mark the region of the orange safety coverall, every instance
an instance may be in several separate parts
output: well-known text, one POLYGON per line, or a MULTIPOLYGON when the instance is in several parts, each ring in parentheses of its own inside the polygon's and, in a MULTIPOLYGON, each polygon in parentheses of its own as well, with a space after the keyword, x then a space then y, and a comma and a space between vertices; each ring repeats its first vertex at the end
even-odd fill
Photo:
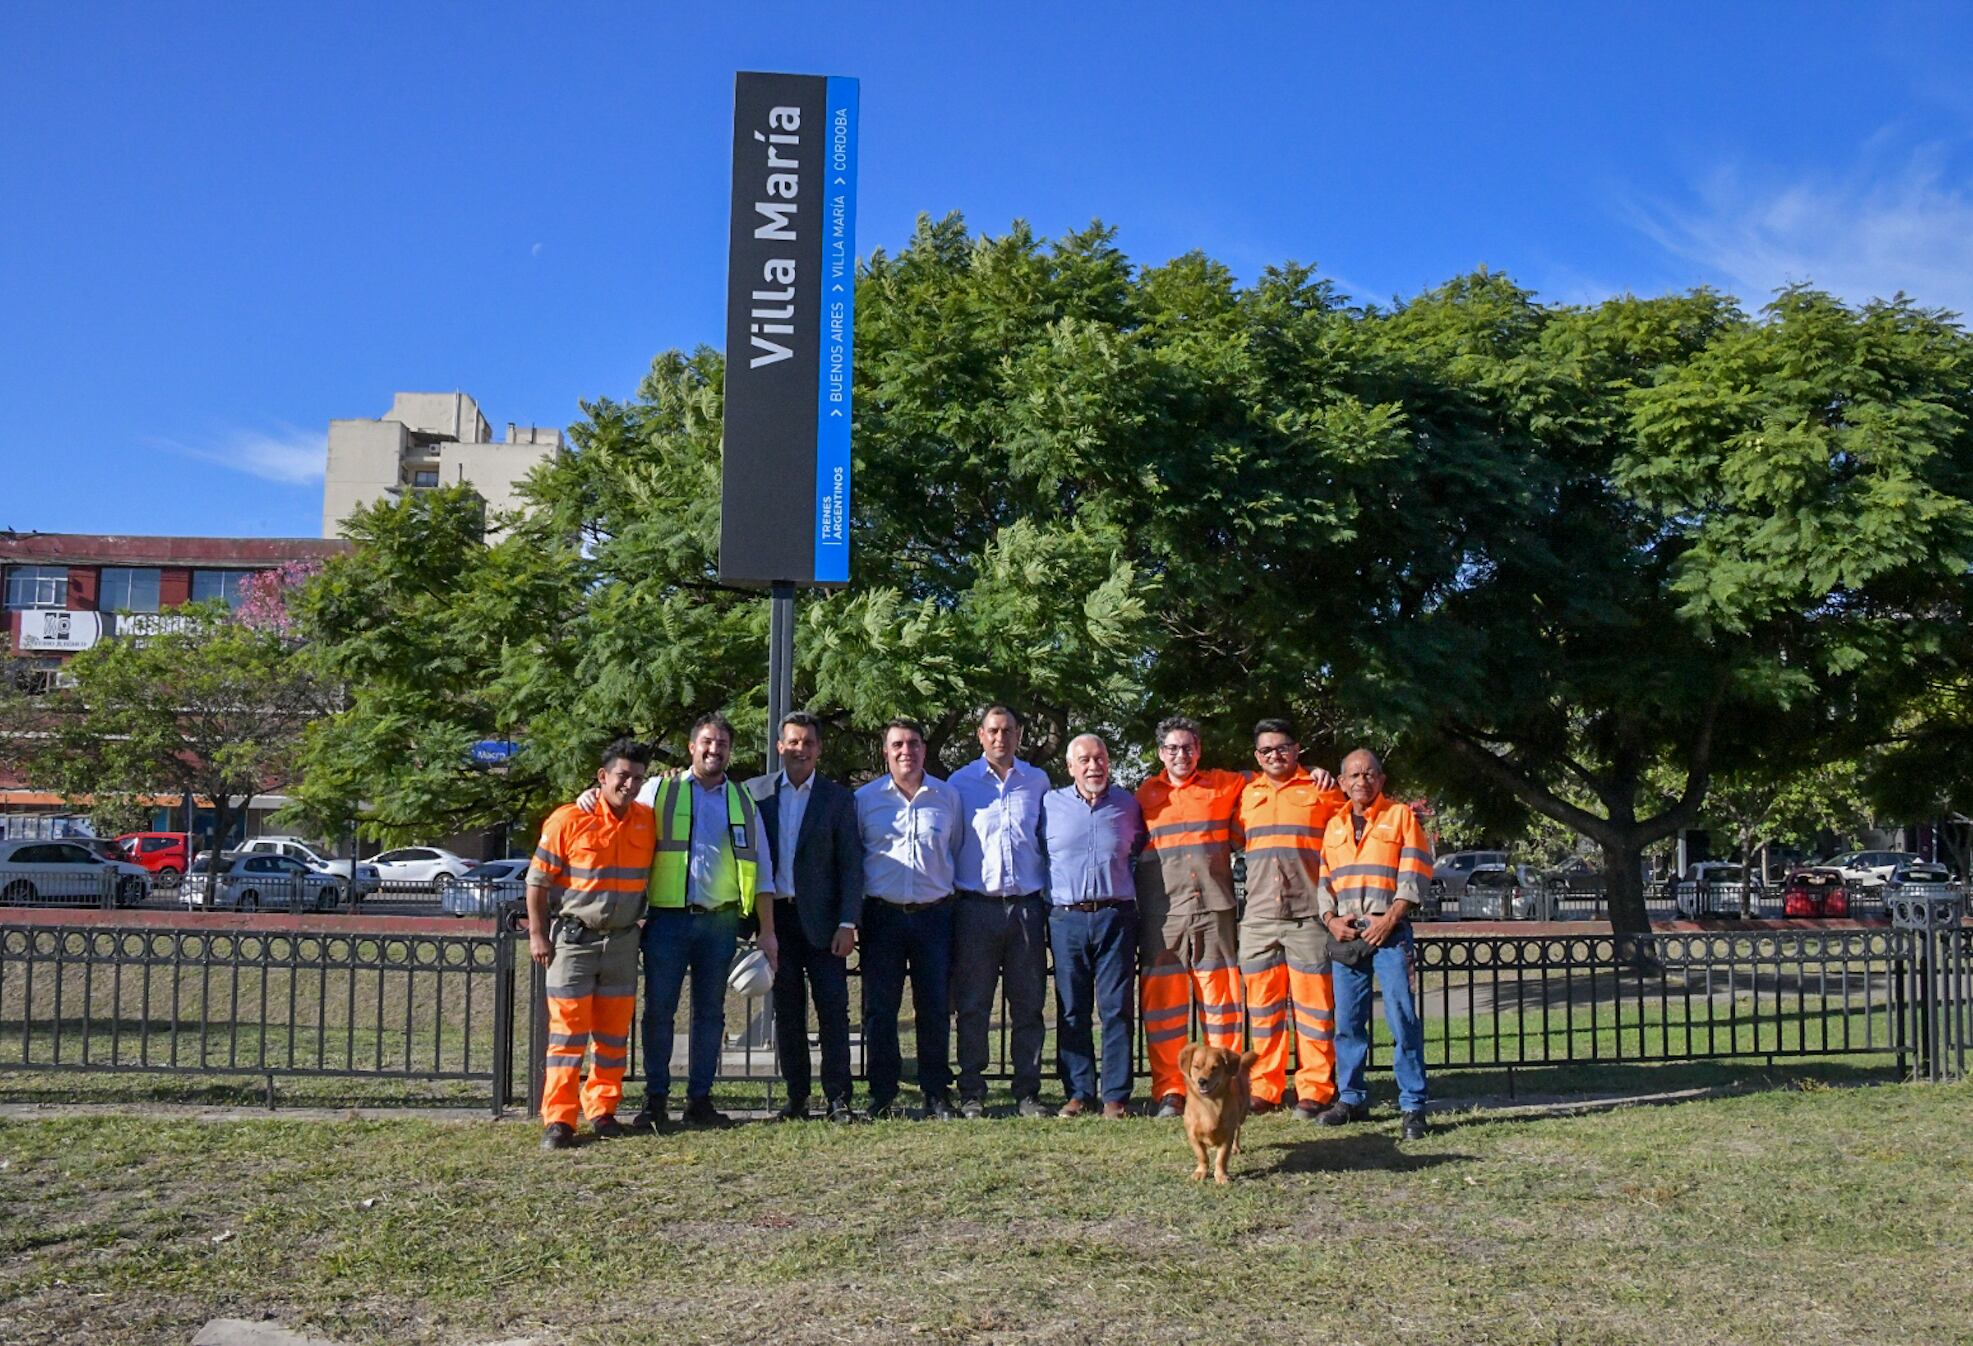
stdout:
POLYGON ((656 842, 655 816, 648 805, 633 802, 620 817, 601 803, 589 814, 570 804, 556 810, 544 826, 528 874, 529 886, 546 886, 559 910, 553 921, 554 956, 547 973, 546 1001, 549 1032, 542 1109, 542 1123, 576 1125, 580 1115, 593 1121, 613 1117, 621 1100, 638 970, 638 922, 646 907, 646 887, 656 842), (578 1083, 585 1052, 593 1046, 594 1060, 588 1078, 578 1083))
POLYGON ((1359 840, 1349 809, 1338 810, 1325 829, 1323 852, 1326 884, 1321 899, 1321 915, 1382 915, 1400 895, 1415 904, 1420 903, 1433 875, 1433 857, 1429 842, 1412 809, 1381 794, 1365 810, 1365 827, 1359 840))
POLYGON ((1299 1101, 1324 1106, 1336 1098, 1333 989, 1329 958, 1329 937, 1318 916, 1324 829, 1330 818, 1347 807, 1347 798, 1339 789, 1320 789, 1303 769, 1279 784, 1262 774, 1248 781, 1240 797, 1238 821, 1246 863, 1246 902, 1240 925, 1240 952, 1250 1044, 1259 1057, 1252 1071, 1252 1096, 1278 1105, 1283 1099, 1290 1039, 1296 1046, 1295 1094, 1299 1101))
POLYGON ((1185 1093, 1178 1058, 1190 1033, 1188 1012, 1196 999, 1206 1042, 1237 1050, 1241 1042, 1241 1003, 1231 858, 1239 797, 1245 781, 1241 773, 1201 769, 1176 785, 1163 770, 1145 782, 1136 792, 1150 838, 1139 859, 1136 875, 1140 924, 1140 996, 1153 1099, 1185 1093))

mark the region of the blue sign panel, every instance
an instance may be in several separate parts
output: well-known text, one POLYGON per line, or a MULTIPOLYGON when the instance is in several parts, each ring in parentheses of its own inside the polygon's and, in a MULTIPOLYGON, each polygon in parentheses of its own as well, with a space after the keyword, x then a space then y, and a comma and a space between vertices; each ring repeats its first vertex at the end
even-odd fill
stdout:
POLYGON ((479 765, 497 765, 505 762, 521 750, 521 744, 514 740, 502 739, 500 740, 481 740, 472 745, 469 754, 471 761, 479 765))
POLYGON ((817 499, 815 529, 814 581, 821 583, 846 583, 849 578, 849 546, 847 526, 851 465, 851 374, 854 336, 856 168, 859 85, 853 78, 829 77, 826 84, 823 276, 817 429, 817 499))

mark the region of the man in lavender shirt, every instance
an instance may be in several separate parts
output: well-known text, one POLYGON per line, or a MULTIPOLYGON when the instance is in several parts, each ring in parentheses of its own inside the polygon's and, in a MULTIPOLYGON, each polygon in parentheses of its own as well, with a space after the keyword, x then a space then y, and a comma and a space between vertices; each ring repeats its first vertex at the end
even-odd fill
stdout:
POLYGON ((1042 847, 1047 863, 1050 923, 1057 1001, 1058 1065, 1068 1098, 1058 1115, 1078 1117, 1096 1108, 1099 1087, 1091 1018, 1101 1019, 1102 1033, 1101 1103, 1104 1118, 1125 1118, 1132 1089, 1133 1012, 1137 946, 1137 913, 1133 865, 1148 840, 1142 812, 1133 794, 1111 783, 1108 750, 1098 735, 1086 734, 1070 741, 1066 758, 1073 785, 1052 791, 1043 800, 1042 847))

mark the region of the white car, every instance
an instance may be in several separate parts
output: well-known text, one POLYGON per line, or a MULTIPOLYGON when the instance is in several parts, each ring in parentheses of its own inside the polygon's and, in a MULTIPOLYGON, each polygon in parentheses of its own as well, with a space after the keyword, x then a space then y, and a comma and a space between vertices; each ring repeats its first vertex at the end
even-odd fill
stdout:
POLYGON ((1843 871, 1845 885, 1857 889, 1878 889, 1889 883, 1894 871, 1901 866, 1919 862, 1920 858, 1916 853, 1890 850, 1874 850, 1842 854, 1822 863, 1843 871))
POLYGON ((1750 915, 1759 915, 1763 886, 1759 871, 1749 872, 1737 863, 1722 861, 1704 861, 1689 864, 1683 878, 1674 885, 1674 897, 1679 914, 1689 920, 1710 916, 1740 917, 1744 911, 1750 915))
POLYGON ((328 912, 345 900, 344 882, 335 876, 323 874, 290 857, 258 853, 228 852, 221 856, 221 871, 208 901, 208 876, 211 859, 210 851, 193 860, 179 887, 179 904, 189 909, 250 911, 265 910, 328 912))
POLYGON ((433 847, 406 847, 379 853, 365 862, 375 868, 383 889, 431 889, 443 894, 472 868, 474 863, 452 852, 433 847))
POLYGON ((106 859, 76 841, 20 839, 0 842, 0 904, 100 905, 109 900, 120 906, 141 905, 150 891, 150 873, 139 865, 106 859))
POLYGON ((305 840, 291 836, 266 836, 245 841, 238 849, 238 853, 283 855, 301 862, 313 871, 340 879, 346 890, 359 899, 377 890, 381 882, 381 875, 373 866, 324 856, 305 840))

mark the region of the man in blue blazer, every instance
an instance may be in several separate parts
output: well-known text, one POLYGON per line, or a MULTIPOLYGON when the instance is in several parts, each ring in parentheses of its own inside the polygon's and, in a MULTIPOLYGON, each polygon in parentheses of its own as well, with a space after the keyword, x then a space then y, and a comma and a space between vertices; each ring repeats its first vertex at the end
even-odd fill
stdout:
POLYGON ((863 851, 852 792, 815 772, 821 749, 820 723, 813 715, 797 710, 782 719, 777 746, 783 770, 749 780, 746 787, 757 802, 776 868, 774 926, 781 944, 773 988, 778 1060, 790 1097, 777 1116, 788 1121, 809 1116, 811 1073, 807 1032, 807 999, 813 996, 821 1044, 821 1082, 829 1120, 845 1123, 853 1118, 846 959, 855 946, 864 897, 863 851))

